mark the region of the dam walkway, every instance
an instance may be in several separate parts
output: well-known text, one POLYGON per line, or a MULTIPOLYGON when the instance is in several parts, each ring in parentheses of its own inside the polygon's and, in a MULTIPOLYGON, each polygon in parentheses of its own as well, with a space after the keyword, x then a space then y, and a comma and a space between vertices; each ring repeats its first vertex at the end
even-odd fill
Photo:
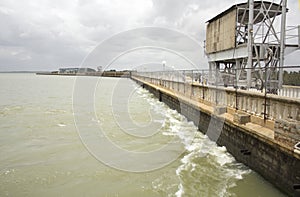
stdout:
POLYGON ((171 72, 131 72, 131 78, 143 87, 147 89, 157 97, 161 101, 184 115, 196 125, 201 132, 205 133, 218 144, 226 147, 229 152, 239 161, 247 165, 252 169, 258 172, 277 187, 291 195, 299 195, 300 179, 300 149, 299 145, 300 139, 300 87, 285 86, 275 93, 267 89, 259 91, 255 89, 246 90, 217 83, 213 84, 202 75, 188 74, 188 71, 181 72, 177 71, 171 72), (208 129, 212 123, 215 132, 209 134, 208 129), (215 126, 222 124, 219 129, 215 126))

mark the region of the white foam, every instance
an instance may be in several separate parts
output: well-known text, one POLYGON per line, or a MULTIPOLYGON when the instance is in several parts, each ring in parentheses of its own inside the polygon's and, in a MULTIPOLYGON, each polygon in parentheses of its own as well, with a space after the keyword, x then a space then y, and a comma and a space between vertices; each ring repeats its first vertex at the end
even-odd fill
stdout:
POLYGON ((178 191, 174 194, 177 196, 183 196, 186 189, 182 178, 185 174, 183 173, 192 173, 199 168, 199 164, 197 162, 197 158, 202 158, 206 157, 210 159, 211 165, 217 168, 221 168, 222 174, 220 178, 225 181, 218 185, 218 196, 225 196, 227 192, 228 188, 235 186, 235 181, 243 178, 243 175, 251 172, 241 164, 237 163, 233 157, 227 151, 226 147, 218 147, 216 143, 208 139, 208 137, 199 132, 196 126, 191 121, 187 121, 187 119, 176 111, 169 108, 163 103, 159 101, 142 88, 140 88, 136 91, 150 104, 152 110, 156 113, 161 115, 165 119, 161 122, 162 126, 162 134, 166 136, 177 136, 185 147, 187 154, 182 157, 180 166, 176 170, 176 174, 180 182, 178 186, 178 191))
POLYGON ((222 175, 220 175, 223 181, 218 187, 218 196, 226 196, 228 188, 234 187, 236 180, 244 179, 243 178, 244 175, 250 173, 251 171, 241 164, 237 163, 233 157, 227 151, 226 147, 220 147, 216 145, 216 143, 211 141, 206 137, 200 135, 196 135, 193 141, 193 143, 186 147, 188 152, 181 160, 182 165, 177 168, 176 173, 180 180, 179 189, 176 193, 176 196, 181 196, 185 186, 182 177, 187 173, 192 173, 196 170, 198 165, 198 169, 200 164, 193 162, 200 158, 209 157, 211 161, 211 165, 218 168, 222 168, 222 175))
POLYGON ((178 187, 178 191, 174 194, 178 197, 180 197, 184 194, 184 190, 182 184, 180 183, 178 187))

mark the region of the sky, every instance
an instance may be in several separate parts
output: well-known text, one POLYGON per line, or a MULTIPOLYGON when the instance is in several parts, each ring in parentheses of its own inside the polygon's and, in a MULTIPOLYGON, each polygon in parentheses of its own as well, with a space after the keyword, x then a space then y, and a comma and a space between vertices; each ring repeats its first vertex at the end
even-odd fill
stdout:
MULTIPOLYGON (((110 62, 107 58, 114 58, 117 54, 112 46, 120 46, 117 51, 138 47, 135 43, 151 46, 156 44, 163 48, 170 47, 181 52, 187 50, 197 51, 196 61, 197 66, 203 68, 207 67, 207 61, 201 48, 205 39, 205 33, 206 21, 235 4, 245 2, 245 0, 159 0, 28 0, 24 1, 10 0, 0 0, 0 71, 48 71, 57 70, 61 67, 78 67, 82 65, 91 67, 102 66, 110 62), (148 38, 138 36, 144 27, 156 27, 162 29, 147 30, 148 38), (176 47, 165 44, 165 39, 177 44, 176 47), (98 62, 89 62, 90 57, 99 57, 98 62), (198 50, 193 44, 187 44, 192 40, 199 44, 198 50), (159 40, 158 42, 149 42, 149 37, 159 40), (104 58, 106 62, 100 62, 104 58), (131 47, 122 47, 126 45, 131 47)), ((183 65, 189 63, 173 52, 155 48, 143 48, 125 53, 111 64, 119 69, 118 65, 141 65, 152 62, 159 64, 165 59, 170 67, 183 65)), ((287 25, 300 25, 300 4, 298 0, 288 0, 288 6, 287 25)), ((300 65, 300 54, 299 50, 286 57, 285 64, 290 65, 300 65)), ((189 56, 188 51, 185 55, 189 56)))

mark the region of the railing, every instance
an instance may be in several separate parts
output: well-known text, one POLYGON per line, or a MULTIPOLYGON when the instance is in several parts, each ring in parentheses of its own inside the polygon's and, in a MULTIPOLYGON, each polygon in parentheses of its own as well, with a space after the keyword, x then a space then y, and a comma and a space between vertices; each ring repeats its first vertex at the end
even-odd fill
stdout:
MULTIPOLYGON (((153 78, 163 80, 167 80, 177 82, 191 83, 195 84, 212 86, 219 87, 224 87, 236 89, 245 89, 247 85, 246 80, 236 80, 235 74, 229 74, 223 71, 216 72, 214 71, 209 72, 209 70, 166 70, 168 71, 144 72, 138 72, 138 75, 153 78)), ((300 86, 283 85, 281 89, 276 88, 276 81, 269 80, 266 84, 262 84, 258 85, 259 80, 252 82, 252 87, 247 91, 258 92, 266 92, 266 94, 275 94, 280 96, 292 98, 296 99, 300 99, 300 86)), ((300 66, 294 66, 294 68, 300 69, 300 66)))
MULTIPOLYGON (((210 78, 208 71, 200 71, 191 70, 187 71, 176 71, 154 72, 136 72, 132 73, 133 77, 137 78, 149 83, 166 88, 179 94, 181 94, 194 100, 199 101, 212 106, 217 105, 222 105, 254 115, 265 119, 269 119, 273 120, 278 119, 287 119, 300 120, 300 110, 299 87, 292 87, 286 86, 278 92, 280 96, 272 94, 266 94, 263 92, 252 89, 252 91, 239 89, 236 87, 231 86, 225 87, 221 84, 219 79, 215 84, 211 85, 212 78, 210 78), (297 96, 298 99, 286 97, 282 96, 297 96)), ((218 78, 217 74, 214 78, 218 78)))
POLYGON ((298 98, 299 100, 300 96, 300 86, 291 86, 283 85, 282 90, 281 88, 278 92, 278 95, 286 97, 294 98, 298 98))

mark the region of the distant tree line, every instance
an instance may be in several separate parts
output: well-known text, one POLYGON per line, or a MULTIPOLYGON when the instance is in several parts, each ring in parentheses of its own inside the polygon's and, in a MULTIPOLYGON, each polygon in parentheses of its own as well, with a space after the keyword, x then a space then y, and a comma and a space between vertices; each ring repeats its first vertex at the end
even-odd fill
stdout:
POLYGON ((300 71, 296 72, 297 71, 292 71, 290 72, 284 71, 283 76, 283 84, 286 85, 300 86, 300 71))

